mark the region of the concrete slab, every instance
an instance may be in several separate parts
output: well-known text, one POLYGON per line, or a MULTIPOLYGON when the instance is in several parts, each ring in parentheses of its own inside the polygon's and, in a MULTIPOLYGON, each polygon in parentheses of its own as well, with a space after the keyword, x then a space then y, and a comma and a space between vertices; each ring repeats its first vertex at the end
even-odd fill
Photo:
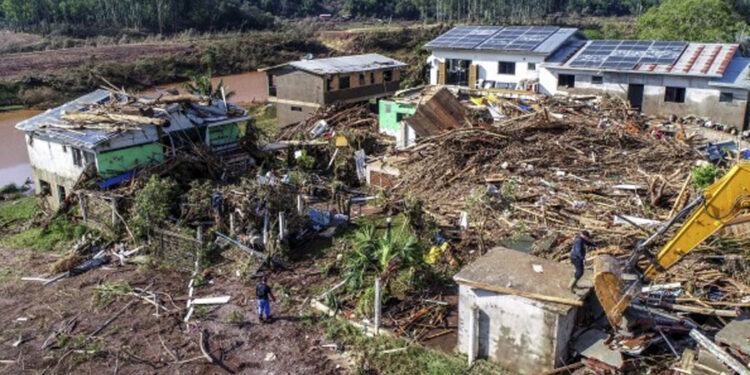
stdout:
POLYGON ((716 334, 715 338, 716 342, 726 345, 741 352, 746 355, 750 355, 750 317, 741 317, 732 321, 716 334))
POLYGON ((623 358, 621 352, 609 348, 606 343, 608 336, 605 332, 591 329, 585 332, 577 339, 573 345, 574 349, 582 356, 586 358, 596 359, 601 362, 618 369, 623 366, 623 358))
POLYGON ((570 291, 568 284, 574 273, 573 265, 552 261, 507 248, 498 247, 490 250, 483 256, 461 270, 454 278, 457 283, 471 286, 482 285, 496 288, 509 294, 516 294, 531 298, 535 296, 550 297, 544 300, 552 303, 555 299, 580 302, 579 307, 592 287, 591 272, 586 272, 579 283, 580 287, 576 294, 570 291))

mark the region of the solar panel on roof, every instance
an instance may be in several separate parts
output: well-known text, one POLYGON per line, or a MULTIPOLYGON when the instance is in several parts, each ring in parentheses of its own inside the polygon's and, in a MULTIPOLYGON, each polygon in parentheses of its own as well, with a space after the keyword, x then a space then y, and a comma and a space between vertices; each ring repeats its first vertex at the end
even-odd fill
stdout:
POLYGON ((494 26, 458 26, 450 30, 444 34, 426 44, 426 47, 440 47, 466 49, 472 49, 502 29, 502 27, 494 26))
POLYGON ((605 68, 610 69, 632 69, 639 64, 674 64, 687 46, 687 42, 649 41, 621 40, 609 40, 605 41, 593 41, 568 64, 573 67, 605 68))
POLYGON ((535 26, 511 26, 503 29, 476 47, 480 49, 507 50, 528 51, 532 50, 560 29, 557 27, 535 26))

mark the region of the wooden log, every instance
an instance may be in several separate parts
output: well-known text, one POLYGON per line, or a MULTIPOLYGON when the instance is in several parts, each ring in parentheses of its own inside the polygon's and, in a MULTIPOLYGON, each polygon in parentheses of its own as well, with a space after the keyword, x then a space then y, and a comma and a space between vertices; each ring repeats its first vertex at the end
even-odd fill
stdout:
POLYGON ((660 307, 680 311, 720 317, 737 317, 741 314, 737 311, 733 310, 721 310, 717 309, 696 307, 694 306, 680 305, 666 302, 662 302, 657 305, 660 307))
POLYGON ((92 124, 109 123, 118 123, 132 125, 147 125, 164 126, 167 124, 167 120, 163 119, 143 116, 106 113, 90 113, 84 112, 82 113, 66 113, 61 116, 63 120, 74 123, 92 124))
POLYGON ((190 103, 204 103, 209 101, 209 99, 205 97, 191 94, 179 94, 175 95, 162 95, 154 99, 140 98, 137 100, 141 103, 152 105, 155 104, 160 104, 181 103, 185 102, 190 103))

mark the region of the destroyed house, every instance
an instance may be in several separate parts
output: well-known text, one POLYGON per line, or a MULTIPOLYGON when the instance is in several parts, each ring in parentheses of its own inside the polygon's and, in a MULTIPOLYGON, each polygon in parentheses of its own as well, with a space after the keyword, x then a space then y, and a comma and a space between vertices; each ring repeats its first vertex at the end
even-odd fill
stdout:
POLYGON ((540 65, 554 56, 574 53, 584 42, 585 38, 576 28, 564 28, 551 26, 457 26, 428 43, 423 48, 431 52, 427 62, 430 66, 430 84, 452 85, 471 88, 484 88, 530 90, 544 92, 542 88, 538 87, 540 65))
POLYGON ((568 265, 534 256, 520 251, 498 247, 491 250, 464 268, 453 277, 459 287, 459 321, 457 351, 468 355, 470 363, 476 358, 488 359, 515 373, 524 374, 536 374, 551 370, 565 363, 568 352, 568 344, 577 320, 577 316, 585 298, 591 289, 590 275, 585 275, 579 283, 582 288, 579 294, 573 294, 567 286, 574 270, 568 265))
POLYGON ((629 101, 632 107, 637 108, 646 114, 662 116, 676 115, 682 117, 690 115, 707 118, 722 124, 733 125, 740 129, 747 129, 748 123, 747 99, 750 88, 750 58, 742 57, 737 44, 697 43, 673 41, 597 40, 588 42, 574 54, 545 64, 541 78, 542 85, 548 88, 550 93, 565 92, 573 94, 613 94, 629 101))
POLYGON ((279 126, 283 126, 308 119, 319 108, 334 104, 354 103, 391 95, 398 90, 401 78, 401 70, 407 67, 405 63, 377 54, 365 54, 350 56, 296 61, 264 69, 267 75, 270 102, 275 102, 279 126))
MULTIPOLYGON (((139 169, 162 162, 198 142, 202 143, 218 154, 229 155, 239 150, 238 142, 245 132, 250 118, 245 110, 219 100, 211 100, 207 102, 179 101, 163 103, 160 98, 152 99, 127 97, 104 90, 98 90, 17 124, 16 128, 24 132, 36 191, 40 195, 47 196, 49 205, 54 208, 66 199, 85 171, 93 172, 104 181, 98 186, 104 188, 128 179, 139 169)), ((182 97, 203 98, 192 95, 182 95, 182 97)))

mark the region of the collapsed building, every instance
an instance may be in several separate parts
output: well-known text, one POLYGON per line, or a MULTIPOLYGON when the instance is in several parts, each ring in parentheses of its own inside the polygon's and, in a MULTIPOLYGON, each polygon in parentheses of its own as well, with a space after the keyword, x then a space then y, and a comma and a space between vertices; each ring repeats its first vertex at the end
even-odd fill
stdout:
MULTIPOLYGON (((24 132, 33 174, 35 192, 45 197, 51 208, 56 208, 65 201, 86 171, 105 180, 99 186, 103 188, 128 179, 138 170, 164 161, 179 150, 189 147, 197 143, 204 145, 217 154, 229 155, 239 150, 238 141, 244 134, 251 118, 245 110, 221 100, 212 100, 192 95, 177 95, 167 94, 151 99, 133 100, 123 95, 106 90, 100 89, 17 124, 16 128, 24 132)), ((240 162, 248 162, 249 155, 245 155, 240 162)))
POLYGON ((603 40, 588 41, 577 29, 543 26, 459 26, 426 44, 424 48, 432 53, 427 62, 431 65, 430 82, 476 89, 505 89, 528 90, 548 95, 560 93, 577 94, 611 94, 627 99, 633 107, 649 115, 667 116, 671 115, 684 116, 694 115, 744 130, 748 129, 748 93, 750 89, 750 59, 742 56, 737 44, 669 41, 603 40))
POLYGON ((335 104, 346 104, 360 102, 392 95, 399 89, 401 78, 401 70, 407 67, 405 63, 377 54, 365 54, 330 58, 295 61, 264 69, 267 75, 269 94, 269 101, 275 103, 279 127, 288 125, 309 119, 320 108, 335 104))

